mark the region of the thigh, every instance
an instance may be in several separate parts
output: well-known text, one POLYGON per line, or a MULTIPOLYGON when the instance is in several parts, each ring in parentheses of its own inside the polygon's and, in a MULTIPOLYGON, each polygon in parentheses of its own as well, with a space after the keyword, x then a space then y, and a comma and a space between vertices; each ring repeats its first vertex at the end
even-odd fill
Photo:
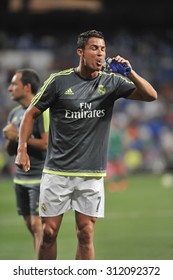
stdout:
POLYGON ((103 177, 76 177, 75 184, 76 184, 74 194, 73 192, 72 201, 72 207, 75 211, 79 212, 88 216, 97 217, 104 217, 104 184, 103 177))
POLYGON ((29 201, 30 215, 34 216, 38 216, 39 214, 39 201, 40 187, 39 185, 35 185, 34 187, 28 189, 29 197, 29 201))
POLYGON ((75 216, 77 229, 79 229, 79 230, 86 226, 91 226, 89 227, 94 228, 95 222, 96 224, 97 217, 94 217, 83 214, 79 212, 75 211, 75 216))
POLYGON ((30 214, 29 199, 28 190, 27 188, 21 185, 15 184, 14 187, 15 192, 16 200, 17 211, 19 215, 27 216, 31 215, 30 214))
POLYGON ((41 182, 40 191, 39 212, 41 217, 50 217, 57 216, 63 214, 70 209, 71 209, 71 196, 73 191, 73 187, 69 184, 69 177, 64 176, 60 176, 52 174, 43 174, 41 182))
POLYGON ((17 210, 19 215, 28 216, 37 216, 39 215, 38 208, 39 200, 40 186, 38 185, 33 186, 32 188, 21 185, 15 184, 14 186, 16 197, 17 210))

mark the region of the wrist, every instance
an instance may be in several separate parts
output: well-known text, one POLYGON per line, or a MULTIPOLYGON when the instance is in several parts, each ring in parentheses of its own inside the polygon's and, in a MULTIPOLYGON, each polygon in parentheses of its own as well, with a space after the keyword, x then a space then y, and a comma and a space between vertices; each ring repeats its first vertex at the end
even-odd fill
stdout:
POLYGON ((18 147, 17 151, 19 152, 23 151, 27 149, 27 143, 21 143, 18 147))

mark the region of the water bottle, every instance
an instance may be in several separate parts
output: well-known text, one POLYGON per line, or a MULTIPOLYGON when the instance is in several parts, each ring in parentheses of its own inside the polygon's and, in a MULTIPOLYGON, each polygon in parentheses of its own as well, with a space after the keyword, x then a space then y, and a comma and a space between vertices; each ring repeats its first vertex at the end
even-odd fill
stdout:
POLYGON ((106 60, 106 62, 112 70, 112 71, 116 73, 120 73, 121 75, 126 76, 131 72, 131 67, 130 67, 123 63, 118 62, 113 59, 109 57, 107 57, 106 60))

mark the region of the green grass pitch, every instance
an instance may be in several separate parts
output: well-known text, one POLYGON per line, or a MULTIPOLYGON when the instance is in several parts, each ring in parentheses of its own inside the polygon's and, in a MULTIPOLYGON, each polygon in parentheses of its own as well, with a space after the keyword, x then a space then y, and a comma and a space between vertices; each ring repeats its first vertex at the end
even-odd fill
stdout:
MULTIPOLYGON (((128 188, 124 191, 109 192, 105 186, 105 218, 98 219, 95 228, 95 247, 97 260, 173 260, 173 184, 169 187, 163 187, 161 183, 161 175, 134 175, 128 177, 128 188)), ((1 215, 0 220, 0 260, 34 260, 35 258, 31 237, 24 224, 23 218, 17 215, 16 210, 14 193, 11 178, 5 179, 0 179, 0 211, 1 215)), ((65 214, 57 242, 58 248, 58 258, 62 260, 73 260, 75 255, 76 246, 76 242, 74 220, 74 213, 70 211, 65 214)))

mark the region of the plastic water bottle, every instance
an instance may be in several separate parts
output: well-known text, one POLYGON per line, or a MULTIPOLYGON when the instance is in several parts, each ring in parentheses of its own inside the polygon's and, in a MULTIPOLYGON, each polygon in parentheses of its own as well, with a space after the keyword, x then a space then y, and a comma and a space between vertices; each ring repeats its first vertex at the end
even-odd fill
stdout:
POLYGON ((107 57, 106 60, 106 62, 112 70, 112 71, 116 73, 120 73, 121 75, 126 76, 131 72, 131 67, 130 67, 123 63, 118 62, 113 59, 109 57, 107 57))

